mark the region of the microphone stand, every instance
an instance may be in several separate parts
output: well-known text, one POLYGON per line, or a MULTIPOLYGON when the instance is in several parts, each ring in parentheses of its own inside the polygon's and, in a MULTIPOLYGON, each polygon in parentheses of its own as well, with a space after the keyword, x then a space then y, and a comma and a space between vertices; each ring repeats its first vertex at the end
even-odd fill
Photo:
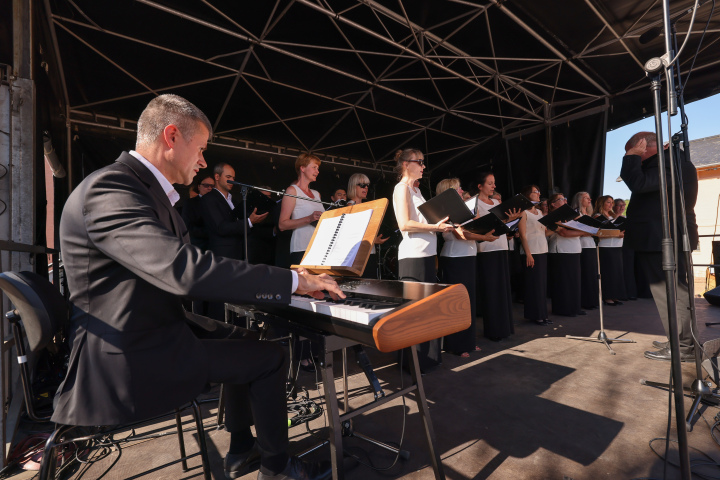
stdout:
POLYGON ((281 197, 283 196, 287 196, 333 207, 343 206, 339 202, 331 203, 321 201, 313 198, 303 197, 286 193, 285 190, 279 191, 274 190, 234 181, 228 181, 228 183, 242 187, 241 188, 241 192, 243 204, 244 234, 244 250, 245 260, 249 262, 248 253, 248 227, 247 204, 247 195, 250 189, 251 189, 273 193, 281 197))

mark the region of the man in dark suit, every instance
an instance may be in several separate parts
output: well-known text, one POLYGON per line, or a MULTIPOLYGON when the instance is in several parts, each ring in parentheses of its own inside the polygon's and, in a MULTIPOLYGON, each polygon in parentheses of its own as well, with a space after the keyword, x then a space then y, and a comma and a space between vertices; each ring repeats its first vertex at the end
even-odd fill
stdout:
MULTIPOLYGON (((209 236, 208 248, 216 254, 221 256, 238 259, 244 259, 244 235, 245 229, 242 205, 242 199, 233 199, 231 192, 233 185, 229 182, 235 180, 235 171, 228 163, 219 163, 214 168, 215 188, 203 197, 202 204, 209 236)), ((255 209, 248 217, 248 235, 255 224, 259 223, 265 220, 269 213, 258 215, 255 209)))
POLYGON ((207 175, 201 179, 197 185, 198 195, 190 198, 186 201, 182 211, 182 217, 188 229, 191 244, 199 247, 204 251, 207 249, 209 236, 205 225, 204 214, 201 203, 202 197, 212 191, 215 185, 215 181, 213 175, 207 175))
MULTIPOLYGON (((649 280, 650 288, 667 335, 669 335, 665 274, 662 267, 661 241, 662 237, 661 196, 659 181, 659 165, 655 132, 638 132, 627 142, 620 175, 632 193, 628 208, 624 243, 635 251, 636 263, 649 280)), ((677 261, 677 319, 682 361, 694 361, 694 344, 692 336, 688 291, 688 281, 693 281, 693 272, 688 272, 682 247, 681 217, 686 217, 690 246, 693 250, 697 248, 698 234, 694 210, 698 189, 698 181, 696 169, 680 149, 680 156, 675 160, 682 175, 685 207, 685 212, 679 210, 680 204, 678 196, 678 225, 673 242, 679 247, 677 261)), ((644 352, 647 358, 661 360, 671 360, 669 344, 665 342, 652 342, 660 350, 644 352)), ((668 206, 672 209, 669 161, 666 157, 668 206)))
POLYGON ((181 296, 239 303, 289 303, 291 292, 318 294, 318 290, 339 291, 333 279, 261 265, 257 266, 207 253, 188 243, 187 229, 172 205, 179 196, 171 184, 189 184, 198 171, 207 166, 203 157, 212 127, 206 116, 190 102, 175 95, 164 95, 154 98, 139 117, 136 150, 122 153, 115 163, 90 174, 72 193, 65 204, 60 225, 61 247, 73 306, 69 339, 72 347, 67 376, 59 389, 52 421, 63 424, 92 426, 125 423, 167 412, 195 398, 208 383, 226 383, 226 427, 231 434, 230 449, 225 460, 225 475, 233 479, 248 472, 249 466, 262 456, 259 479, 326 478, 329 474, 328 464, 310 464, 287 456, 288 445, 285 396, 284 351, 272 343, 237 337, 234 327, 184 312, 181 296), (258 439, 253 439, 248 413, 243 409, 248 391, 258 439))

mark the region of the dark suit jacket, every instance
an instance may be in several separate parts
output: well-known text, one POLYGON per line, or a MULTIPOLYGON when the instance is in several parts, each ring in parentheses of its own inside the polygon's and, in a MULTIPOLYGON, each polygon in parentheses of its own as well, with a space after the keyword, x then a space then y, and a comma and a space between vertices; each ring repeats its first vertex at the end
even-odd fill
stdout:
MULTIPOLYGON (((643 162, 635 155, 626 155, 623 159, 621 171, 621 176, 632 193, 626 216, 624 245, 636 251, 655 252, 661 252, 662 228, 661 203, 659 179, 659 164, 657 155, 650 157, 643 162)), ((686 215, 690 243, 692 249, 697 248, 698 240, 698 231, 694 211, 698 190, 698 179, 696 169, 681 151, 681 155, 677 162, 682 173, 685 207, 685 212, 678 211, 678 223, 680 223, 680 215, 686 215)), ((670 168, 666 166, 668 187, 667 188, 668 208, 672 209, 670 178, 670 168)), ((666 154, 666 165, 670 162, 666 154)), ((681 204, 678 199, 678 209, 681 204)))
MULTIPOLYGON (((205 222, 209 237, 208 242, 208 249, 220 256, 238 259, 244 258, 244 228, 242 210, 242 205, 235 205, 235 210, 231 209, 223 195, 216 188, 202 197, 201 202, 204 214, 205 222)), ((248 224, 248 236, 251 228, 248 224)), ((241 199, 235 199, 235 202, 241 201, 241 199)))
POLYGON ((201 203, 202 196, 197 196, 186 200, 182 210, 182 217, 187 227, 191 243, 205 251, 208 247, 208 240, 209 236, 205 226, 204 213, 201 203))
POLYGON ((206 351, 189 326, 188 319, 199 319, 184 311, 180 297, 243 303, 289 303, 292 277, 289 271, 267 266, 251 266, 242 261, 220 258, 210 252, 204 253, 189 243, 184 222, 172 206, 157 180, 143 164, 124 152, 115 163, 91 174, 72 193, 65 204, 60 225, 61 246, 73 307, 70 334, 71 352, 67 377, 59 389, 52 421, 74 425, 109 425, 143 419, 166 412, 193 399, 206 384, 208 367, 206 351))

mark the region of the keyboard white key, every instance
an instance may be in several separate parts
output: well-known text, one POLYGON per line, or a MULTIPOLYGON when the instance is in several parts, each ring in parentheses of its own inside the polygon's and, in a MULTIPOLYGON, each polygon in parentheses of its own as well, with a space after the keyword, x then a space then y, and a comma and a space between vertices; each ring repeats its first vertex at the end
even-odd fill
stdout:
POLYGON ((358 306, 341 304, 294 295, 291 298, 290 306, 302 309, 366 325, 376 318, 395 309, 395 307, 374 309, 364 308, 358 306))

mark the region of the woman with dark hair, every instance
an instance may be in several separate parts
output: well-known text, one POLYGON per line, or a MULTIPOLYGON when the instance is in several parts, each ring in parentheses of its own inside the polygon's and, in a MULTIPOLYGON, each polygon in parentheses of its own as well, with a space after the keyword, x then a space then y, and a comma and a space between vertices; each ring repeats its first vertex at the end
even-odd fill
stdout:
MULTIPOLYGON (((590 310, 597 308, 599 304, 598 279, 598 263, 595 239, 590 236, 580 237, 581 247, 581 306, 583 309, 590 310)), ((579 214, 593 216, 592 200, 588 192, 579 192, 574 195, 571 207, 576 210, 579 214)))
MULTIPOLYGON (((437 232, 449 232, 454 228, 443 221, 430 225, 417 208, 426 201, 418 188, 413 185, 422 177, 424 167, 424 155, 418 150, 409 148, 395 152, 396 169, 400 182, 394 187, 393 198, 393 205, 399 229, 402 235, 402 240, 398 248, 398 278, 402 281, 408 281, 437 283, 436 266, 437 242, 437 232)), ((441 363, 440 339, 417 345, 418 355, 421 371, 428 372, 441 363)))
MULTIPOLYGON (((478 291, 480 296, 483 314, 484 336, 493 341, 499 341, 510 336, 514 331, 512 311, 512 298, 510 280, 510 268, 508 254, 508 243, 506 234, 493 241, 486 241, 478 244, 477 266, 478 278, 478 291)), ((489 210, 501 202, 491 199, 495 189, 495 176, 491 173, 487 172, 480 175, 478 183, 479 192, 476 202, 475 214, 480 217, 490 213, 489 210)), ((509 217, 506 221, 512 221, 519 217, 522 211, 506 212, 509 217)))
MULTIPOLYGON (((523 268, 524 288, 524 317, 540 325, 552 324, 552 321, 548 318, 547 303, 547 261, 548 243, 546 237, 552 234, 539 221, 543 216, 534 204, 531 209, 524 211, 519 223, 521 264, 523 268)), ((540 193, 539 188, 535 185, 528 185, 522 189, 521 193, 535 204, 539 203, 540 193)))
MULTIPOLYGON (((365 175, 361 173, 357 173, 350 176, 347 189, 347 205, 352 205, 361 203, 367 199, 370 182, 369 178, 365 175)), ((374 240, 371 252, 363 273, 362 278, 378 278, 378 258, 376 245, 382 245, 388 240, 388 236, 384 238, 380 233, 374 240)))
MULTIPOLYGON (((602 298, 603 304, 611 306, 623 305, 619 298, 626 298, 623 268, 623 258, 622 253, 623 235, 621 232, 621 236, 616 238, 600 238, 598 243, 600 260, 600 269, 602 289, 602 298)), ((607 221, 611 222, 615 219, 613 210, 614 202, 612 196, 606 195, 600 197, 596 200, 594 212, 594 217, 601 221, 607 221)))
MULTIPOLYGON (((323 204, 287 196, 283 196, 279 220, 279 227, 280 231, 293 230, 290 248, 290 264, 300 264, 314 232, 315 228, 311 223, 317 222, 324 211, 323 204)), ((319 192, 310 189, 309 184, 317 179, 321 162, 317 156, 302 152, 297 158, 295 164, 295 169, 298 176, 297 180, 287 188, 286 193, 309 199, 320 200, 319 192)))
MULTIPOLYGON (((566 229, 557 225, 553 233, 550 237, 549 246, 549 261, 551 265, 552 276, 550 280, 553 285, 551 290, 552 306, 553 313, 559 315, 573 317, 587 314, 581 308, 580 265, 581 249, 580 237, 590 235, 583 232, 566 229)), ((550 213, 568 202, 562 193, 555 193, 548 199, 549 211, 550 213)))

